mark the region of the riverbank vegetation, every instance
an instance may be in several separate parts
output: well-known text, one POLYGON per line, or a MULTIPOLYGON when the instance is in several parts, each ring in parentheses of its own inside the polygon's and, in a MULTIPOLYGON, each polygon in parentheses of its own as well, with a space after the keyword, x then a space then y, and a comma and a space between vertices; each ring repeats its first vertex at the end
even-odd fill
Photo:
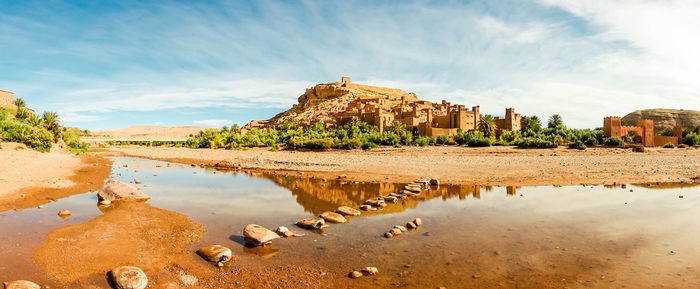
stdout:
POLYGON ((333 149, 368 149, 384 146, 392 147, 411 146, 449 145, 473 147, 500 146, 516 146, 520 148, 554 148, 560 146, 568 146, 573 149, 584 149, 595 146, 621 147, 628 143, 634 143, 634 135, 623 138, 606 138, 601 128, 593 129, 571 129, 564 126, 562 118, 558 115, 554 115, 549 119, 547 127, 543 128, 540 120, 535 116, 523 118, 521 131, 510 131, 498 132, 492 116, 484 115, 479 123, 476 131, 459 131, 454 135, 440 135, 435 137, 415 136, 401 122, 394 122, 390 129, 380 133, 378 128, 357 119, 337 128, 327 128, 321 123, 316 123, 307 127, 301 127, 295 120, 290 118, 276 129, 255 129, 242 133, 238 126, 204 130, 190 137, 185 143, 186 148, 209 148, 242 149, 253 147, 270 147, 274 150, 283 149, 316 149, 320 150, 333 149))
POLYGON ((58 114, 54 112, 45 112, 40 116, 36 115, 26 107, 26 103, 21 98, 17 98, 14 103, 17 109, 0 107, 0 141, 21 143, 31 148, 41 152, 48 152, 55 143, 63 142, 70 151, 76 153, 86 152, 88 148, 87 144, 80 142, 80 130, 73 128, 67 128, 61 126, 58 114))

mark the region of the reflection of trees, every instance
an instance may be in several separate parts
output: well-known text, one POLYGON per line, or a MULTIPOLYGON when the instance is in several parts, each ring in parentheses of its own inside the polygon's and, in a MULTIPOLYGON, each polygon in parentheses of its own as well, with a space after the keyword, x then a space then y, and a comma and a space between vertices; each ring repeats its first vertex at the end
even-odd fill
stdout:
MULTIPOLYGON (((325 211, 334 210, 340 206, 348 206, 357 208, 368 199, 383 195, 402 191, 405 184, 391 183, 364 183, 332 180, 326 181, 315 178, 300 178, 293 176, 266 174, 264 176, 277 184, 290 190, 299 204, 303 206, 306 211, 316 215, 325 211)), ((377 211, 363 212, 363 215, 382 214, 404 211, 409 208, 415 208, 420 201, 436 198, 446 199, 458 197, 462 201, 468 197, 479 199, 482 188, 490 192, 493 187, 484 187, 477 185, 442 185, 423 192, 418 196, 406 198, 377 211)), ((507 187, 508 195, 515 195, 515 187, 507 187)))

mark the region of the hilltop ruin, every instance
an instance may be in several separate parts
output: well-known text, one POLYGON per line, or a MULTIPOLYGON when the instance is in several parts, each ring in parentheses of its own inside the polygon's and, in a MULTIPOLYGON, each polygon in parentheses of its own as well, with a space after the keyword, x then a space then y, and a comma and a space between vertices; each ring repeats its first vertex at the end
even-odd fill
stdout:
MULTIPOLYGON (((307 89, 305 93, 298 98, 298 103, 288 110, 264 121, 251 121, 242 128, 242 133, 254 128, 275 128, 283 123, 289 118, 293 118, 302 126, 307 126, 320 121, 327 127, 336 127, 348 123, 355 117, 378 127, 380 131, 390 128, 395 121, 402 123, 416 135, 429 136, 436 136, 445 134, 455 135, 458 129, 465 131, 477 130, 481 116, 478 105, 469 109, 462 105, 452 104, 444 100, 440 103, 434 103, 420 99, 413 93, 409 93, 399 89, 371 86, 352 83, 349 77, 342 77, 340 82, 321 84, 307 89)), ((507 108, 505 118, 495 117, 495 123, 499 132, 506 131, 521 130, 521 116, 512 108, 507 108)))

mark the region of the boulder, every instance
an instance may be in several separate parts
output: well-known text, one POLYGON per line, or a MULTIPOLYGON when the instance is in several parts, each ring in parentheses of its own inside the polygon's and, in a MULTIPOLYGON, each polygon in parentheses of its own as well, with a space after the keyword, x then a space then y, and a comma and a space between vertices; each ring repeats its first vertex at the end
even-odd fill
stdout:
POLYGON ((297 222, 296 225, 302 228, 309 229, 321 229, 323 228, 325 224, 325 220, 321 218, 306 218, 297 222))
POLYGON ((386 202, 390 202, 394 203, 396 202, 398 198, 393 196, 383 196, 382 199, 386 202))
POLYGON ((62 210, 58 212, 58 216, 61 216, 59 217, 65 218, 71 215, 71 212, 68 210, 62 210))
POLYGON ((385 232, 384 235, 385 238, 392 238, 393 236, 394 235, 390 232, 385 232))
POLYGON ((386 203, 382 200, 374 199, 368 199, 370 200, 366 200, 364 204, 367 205, 369 205, 375 207, 379 207, 382 205, 380 204, 386 203))
POLYGON ((335 223, 343 223, 347 222, 347 219, 340 214, 328 211, 321 213, 320 217, 324 219, 325 221, 335 223))
POLYGON ((405 232, 409 230, 406 227, 398 225, 395 225, 394 228, 397 229, 402 230, 400 231, 405 232))
POLYGON ((110 272, 110 276, 114 284, 117 289, 144 289, 148 284, 148 279, 146 275, 140 268, 132 266, 122 266, 114 269, 110 272))
POLYGON ((362 213, 361 212, 353 208, 345 206, 342 206, 337 208, 336 212, 342 214, 342 215, 353 216, 358 216, 362 213))
POLYGON ((392 235, 393 236, 399 236, 403 233, 402 232, 400 229, 394 228, 390 230, 390 232, 392 235))
POLYGON ((243 232, 245 243, 256 246, 262 246, 270 244, 272 240, 279 238, 279 235, 272 231, 259 225, 255 224, 249 224, 244 228, 243 232))
POLYGON ((113 201, 118 200, 125 200, 144 201, 149 199, 150 197, 142 192, 141 190, 133 186, 126 183, 114 180, 109 180, 98 193, 98 198, 100 201, 105 200, 113 201))
POLYGON ((417 225, 413 222, 408 222, 406 225, 407 228, 409 229, 413 229, 417 228, 417 225))
POLYGON ((7 282, 3 283, 5 289, 39 289, 42 287, 41 286, 33 282, 24 280, 14 280, 16 281, 7 282))
POLYGON ((213 245, 211 246, 203 247, 196 252, 203 258, 208 261, 217 263, 221 262, 223 263, 229 261, 232 257, 232 253, 230 249, 226 247, 219 245, 213 245))

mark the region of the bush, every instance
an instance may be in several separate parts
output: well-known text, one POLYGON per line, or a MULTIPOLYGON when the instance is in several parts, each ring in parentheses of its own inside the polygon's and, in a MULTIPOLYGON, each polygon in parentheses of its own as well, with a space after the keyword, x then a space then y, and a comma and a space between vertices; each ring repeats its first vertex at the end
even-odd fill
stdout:
POLYGON ((445 134, 438 136, 435 143, 443 145, 448 143, 451 139, 451 137, 449 135, 445 134))
POLYGON ((604 143, 606 145, 604 146, 617 147, 623 147, 624 145, 624 143, 622 139, 614 137, 610 137, 612 138, 607 138, 604 143))
POLYGON ((574 149, 585 150, 587 148, 585 144, 581 141, 580 140, 573 143, 569 144, 569 148, 574 149))
POLYGON ((516 144, 519 148, 554 148, 558 147, 558 144, 552 141, 546 140, 545 139, 528 137, 529 138, 524 138, 517 141, 516 144))
POLYGON ((689 133, 684 137, 683 138, 683 144, 685 144, 689 146, 700 145, 700 134, 699 134, 692 132, 690 133, 689 133))
POLYGON ((435 141, 432 137, 419 137, 414 140, 414 143, 420 146, 427 146, 432 144, 436 142, 435 141))
POLYGON ((43 152, 48 152, 51 148, 54 140, 52 134, 42 127, 33 127, 27 124, 15 121, 8 121, 0 121, 0 135, 2 135, 2 139, 5 141, 22 143, 33 149, 43 152))
POLYGON ((663 148, 675 148, 675 144, 674 146, 672 143, 667 143, 663 145, 663 148))
POLYGON ((467 145, 470 147, 487 147, 492 145, 491 141, 489 139, 482 137, 478 137, 480 138, 474 138, 470 139, 467 145))
POLYGON ((665 129, 656 133, 655 135, 660 136, 674 136, 674 134, 672 130, 670 129, 665 129))
POLYGON ((361 144, 363 145, 361 146, 362 150, 368 150, 373 148, 377 148, 378 147, 377 144, 376 144, 372 142, 366 142, 361 144))
POLYGON ((678 148, 688 148, 689 146, 685 144, 681 143, 683 144, 678 145, 678 148))

